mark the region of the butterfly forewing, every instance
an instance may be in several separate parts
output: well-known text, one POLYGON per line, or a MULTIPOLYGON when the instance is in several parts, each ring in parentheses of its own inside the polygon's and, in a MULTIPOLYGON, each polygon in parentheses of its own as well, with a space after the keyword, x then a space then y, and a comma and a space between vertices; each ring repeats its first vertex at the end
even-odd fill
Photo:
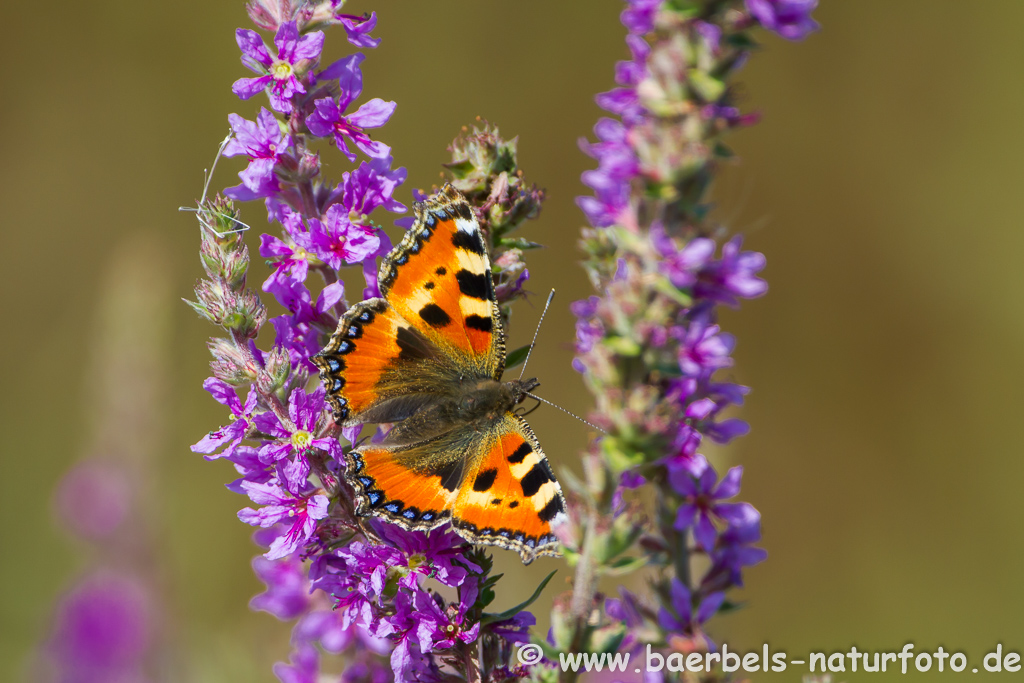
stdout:
POLYGON ((490 264, 483 236, 470 206, 453 188, 447 186, 435 199, 417 207, 417 222, 383 264, 379 276, 379 285, 383 295, 398 312, 434 344, 460 360, 478 376, 500 378, 504 363, 504 340, 496 305, 490 264))

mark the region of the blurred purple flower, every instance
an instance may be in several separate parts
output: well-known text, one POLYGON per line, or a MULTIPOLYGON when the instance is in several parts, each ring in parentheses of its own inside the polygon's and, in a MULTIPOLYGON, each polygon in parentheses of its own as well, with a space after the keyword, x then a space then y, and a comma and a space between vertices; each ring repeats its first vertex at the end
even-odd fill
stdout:
POLYGON ((678 509, 674 527, 681 531, 692 528, 695 540, 707 551, 714 549, 717 533, 712 519, 713 515, 730 523, 741 518, 741 503, 725 503, 720 501, 735 497, 739 493, 743 467, 732 467, 719 483, 715 469, 704 461, 704 466, 698 475, 694 475, 691 468, 671 468, 669 472, 669 481, 673 488, 685 500, 678 509))
POLYGON ((695 613, 693 609, 693 600, 690 590, 676 578, 672 578, 670 591, 671 599, 671 611, 665 607, 660 608, 658 616, 659 625, 667 631, 691 635, 699 631, 701 625, 714 615, 725 599, 725 592, 714 592, 702 598, 695 613))
POLYGON ((324 40, 324 33, 319 31, 299 37, 296 21, 282 23, 275 36, 274 41, 277 51, 277 58, 272 58, 262 38, 254 31, 247 29, 237 29, 236 40, 242 52, 242 62, 246 67, 260 75, 255 78, 241 78, 233 84, 233 92, 245 101, 266 89, 272 109, 287 114, 294 110, 291 98, 296 94, 306 93, 306 89, 296 74, 302 70, 301 61, 314 60, 320 56, 324 40))
POLYGON ((621 23, 633 34, 637 35, 649 32, 653 29, 655 16, 662 4, 662 0, 627 0, 628 7, 620 14, 621 23))
POLYGON ((305 612, 310 606, 310 588, 304 565, 299 559, 293 556, 270 561, 262 556, 255 556, 252 563, 255 574, 266 586, 266 590, 251 599, 249 605, 251 609, 265 611, 282 620, 291 620, 305 612))
POLYGON ((695 296, 734 307, 738 306, 740 298, 756 298, 767 292, 767 283, 755 275, 765 267, 765 257, 759 252, 741 251, 742 237, 737 235, 722 246, 722 258, 708 262, 701 270, 694 288, 695 296))
POLYGON ((153 621, 152 607, 147 588, 138 579, 102 572, 86 577, 61 598, 57 608, 52 635, 47 646, 47 654, 52 665, 58 669, 58 680, 62 683, 108 683, 112 681, 145 681, 143 666, 152 637, 153 621))
POLYGON ((820 24, 811 18, 810 14, 817 6, 819 0, 745 0, 748 11, 763 27, 789 40, 800 40, 820 28, 820 24))
POLYGON ((291 654, 289 664, 277 663, 273 666, 273 672, 282 683, 319 683, 320 664, 319 662, 320 656, 315 647, 307 644, 300 644, 291 654))
POLYGON ((55 506, 60 522, 77 535, 90 540, 98 540, 110 536, 124 521, 132 503, 132 486, 126 471, 115 463, 91 459, 78 463, 62 477, 55 494, 55 506))

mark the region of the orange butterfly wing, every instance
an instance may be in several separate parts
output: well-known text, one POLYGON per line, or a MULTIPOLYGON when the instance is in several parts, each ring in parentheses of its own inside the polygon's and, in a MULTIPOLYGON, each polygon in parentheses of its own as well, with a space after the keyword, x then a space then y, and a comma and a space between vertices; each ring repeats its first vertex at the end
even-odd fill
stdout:
POLYGON ((429 343, 384 300, 377 298, 355 304, 343 316, 336 332, 323 350, 310 359, 318 368, 337 422, 348 425, 364 422, 394 421, 411 414, 429 400, 429 393, 435 386, 428 381, 433 375, 424 371, 426 366, 437 363, 438 350, 429 343))
POLYGON ((454 188, 447 184, 432 201, 416 206, 416 223, 382 265, 378 279, 382 294, 403 318, 408 321, 427 339, 477 376, 500 379, 504 366, 504 338, 494 292, 490 264, 482 232, 470 206, 454 188))
POLYGON ((381 516, 408 529, 431 529, 450 519, 456 532, 471 542, 489 544, 517 551, 526 565, 539 555, 558 555, 558 542, 551 529, 565 518, 565 502, 560 488, 532 431, 521 417, 507 412, 493 423, 488 431, 470 437, 456 432, 412 446, 390 446, 385 444, 365 444, 348 455, 347 475, 357 491, 357 514, 381 516))

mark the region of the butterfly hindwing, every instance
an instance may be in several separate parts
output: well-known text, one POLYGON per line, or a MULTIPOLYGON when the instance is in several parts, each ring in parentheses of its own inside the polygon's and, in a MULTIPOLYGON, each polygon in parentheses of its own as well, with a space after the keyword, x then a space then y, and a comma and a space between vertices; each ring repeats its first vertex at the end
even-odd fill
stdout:
POLYGON ((519 552, 525 564, 538 555, 558 555, 558 541, 550 530, 565 517, 565 501, 559 485, 530 427, 520 416, 507 411, 493 426, 490 431, 475 441, 476 452, 468 454, 469 466, 452 513, 452 524, 458 533, 472 542, 495 545, 519 552))
POLYGON ((378 279, 382 294, 424 337, 459 360, 478 376, 499 379, 504 366, 504 342, 485 242, 472 208, 454 188, 446 186, 435 198, 416 207, 416 222, 396 248, 383 262, 378 279))
POLYGON ((347 477, 356 489, 358 514, 382 516, 408 529, 431 529, 450 519, 456 532, 473 543, 485 543, 517 551, 526 564, 538 556, 558 554, 558 543, 551 530, 565 515, 565 502, 560 488, 532 431, 521 417, 507 411, 484 431, 476 433, 462 426, 438 438, 410 446, 390 446, 385 443, 364 445, 349 454, 347 477))
POLYGON ((356 490, 357 514, 381 516, 408 529, 431 529, 448 520, 464 474, 462 458, 449 458, 439 463, 430 456, 432 452, 445 453, 445 448, 429 442, 412 446, 392 446, 367 443, 347 455, 346 477, 356 490))

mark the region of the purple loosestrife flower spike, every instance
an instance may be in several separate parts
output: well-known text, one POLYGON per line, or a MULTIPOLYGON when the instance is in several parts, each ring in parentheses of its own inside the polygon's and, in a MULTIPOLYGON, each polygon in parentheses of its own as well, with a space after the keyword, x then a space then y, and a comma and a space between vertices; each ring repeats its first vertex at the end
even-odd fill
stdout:
POLYGON ((295 94, 307 92, 299 77, 304 69, 303 62, 319 59, 325 36, 319 31, 300 37, 296 22, 290 21, 281 25, 275 36, 276 58, 272 58, 262 38, 254 31, 247 29, 237 29, 236 40, 242 52, 242 62, 246 67, 260 75, 255 78, 242 78, 235 82, 232 90, 242 99, 248 99, 262 91, 266 91, 273 109, 281 113, 291 113, 294 109, 291 99, 295 94))
MULTIPOLYGON (((741 584, 741 570, 764 559, 764 551, 751 545, 760 539, 760 517, 750 504, 730 501, 739 493, 742 468, 733 468, 719 481, 715 471, 697 451, 705 437, 722 444, 749 431, 744 420, 723 417, 723 410, 742 403, 748 388, 718 378, 719 371, 731 367, 735 339, 718 325, 718 308, 763 295, 768 287, 759 274, 766 264, 762 254, 743 250, 739 235, 719 246, 723 227, 713 220, 708 194, 719 162, 733 155, 723 141, 725 132, 757 121, 739 110, 733 77, 756 43, 747 32, 758 24, 791 39, 801 38, 818 26, 809 16, 817 0, 748 0, 677 2, 662 0, 628 0, 621 17, 631 58, 615 65, 615 88, 596 96, 598 105, 614 116, 600 119, 594 129, 596 142, 581 141, 580 148, 598 163, 580 178, 593 192, 576 200, 592 227, 583 231, 584 264, 597 294, 571 306, 577 318, 575 366, 596 398, 595 422, 606 432, 584 459, 586 474, 575 516, 584 545, 573 548, 576 574, 572 600, 556 609, 553 644, 561 651, 603 646, 586 642, 597 604, 598 577, 614 562, 605 549, 620 542, 621 529, 647 524, 631 510, 629 488, 650 487, 657 507, 655 528, 638 543, 662 573, 654 588, 662 604, 657 612, 661 629, 693 641, 724 600, 726 590, 741 584), (712 564, 693 566, 689 534, 712 564)), ((650 621, 651 609, 624 610, 625 601, 607 601, 606 615, 642 632, 640 621, 650 621)), ((638 643, 629 632, 621 643, 638 643)), ((575 678, 563 672, 563 683, 575 678)))

